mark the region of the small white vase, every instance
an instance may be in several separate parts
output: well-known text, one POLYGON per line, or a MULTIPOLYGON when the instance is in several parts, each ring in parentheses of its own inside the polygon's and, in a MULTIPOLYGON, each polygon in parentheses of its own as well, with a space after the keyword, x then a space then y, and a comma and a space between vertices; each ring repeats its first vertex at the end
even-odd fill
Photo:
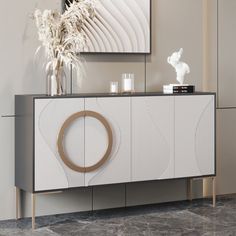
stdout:
POLYGON ((49 62, 46 71, 46 94, 49 96, 56 96, 65 95, 66 93, 66 86, 67 82, 66 78, 66 74, 65 74, 63 65, 61 66, 53 66, 55 65, 51 62, 49 62))

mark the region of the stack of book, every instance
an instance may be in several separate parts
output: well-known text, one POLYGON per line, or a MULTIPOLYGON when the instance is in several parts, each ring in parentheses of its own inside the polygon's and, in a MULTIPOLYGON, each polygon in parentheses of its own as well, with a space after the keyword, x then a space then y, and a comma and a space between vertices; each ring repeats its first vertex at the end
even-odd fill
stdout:
POLYGON ((194 93, 195 91, 195 87, 194 85, 182 84, 183 85, 177 84, 170 84, 168 85, 164 85, 163 88, 163 92, 166 93, 172 93, 176 94, 181 93, 194 93))

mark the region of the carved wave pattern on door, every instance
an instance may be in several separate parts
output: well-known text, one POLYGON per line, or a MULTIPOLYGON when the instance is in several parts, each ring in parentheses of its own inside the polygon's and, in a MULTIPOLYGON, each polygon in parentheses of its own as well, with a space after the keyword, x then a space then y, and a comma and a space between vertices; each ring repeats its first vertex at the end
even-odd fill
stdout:
MULTIPOLYGON (((69 187, 69 179, 68 174, 67 174, 65 169, 61 162, 60 158, 58 158, 57 152, 53 146, 50 142, 47 137, 48 137, 47 134, 48 130, 47 128, 45 132, 43 122, 45 122, 44 119, 45 113, 46 113, 51 110, 50 106, 52 105, 54 101, 53 100, 49 100, 48 102, 40 112, 38 119, 38 124, 37 126, 41 136, 45 144, 47 145, 48 149, 52 155, 54 161, 57 163, 55 168, 59 168, 64 174, 64 176, 66 179, 67 183, 67 187, 69 187)), ((47 163, 44 164, 47 165, 47 163)), ((48 122, 47 120, 46 122, 48 122)))
MULTIPOLYGON (((195 138, 194 154, 195 160, 196 161, 199 173, 199 175, 204 175, 206 171, 205 170, 205 166, 206 162, 205 161, 207 160, 202 160, 202 163, 201 160, 202 159, 201 157, 197 151, 198 150, 202 150, 202 148, 198 148, 197 146, 198 146, 197 142, 198 142, 200 138, 199 138, 201 130, 204 128, 204 124, 203 124, 205 116, 206 116, 207 119, 208 117, 206 113, 213 107, 211 107, 214 102, 214 98, 212 97, 211 97, 209 102, 208 102, 199 116, 198 122, 197 122, 194 136, 195 138)), ((208 124, 211 125, 213 124, 208 124)))
POLYGON ((160 171, 159 173, 161 173, 159 176, 160 179, 164 177, 169 168, 170 168, 172 159, 171 158, 170 148, 170 144, 165 136, 163 131, 162 131, 158 122, 157 119, 154 118, 152 112, 153 114, 153 107, 151 107, 147 99, 145 101, 146 107, 146 111, 149 117, 151 122, 153 125, 154 129, 156 132, 156 137, 158 137, 159 136, 163 142, 164 146, 165 153, 165 157, 169 158, 168 159, 168 160, 165 164, 162 161, 163 166, 160 171))
POLYGON ((103 115, 103 116, 107 118, 112 128, 113 132, 113 139, 114 141, 110 158, 105 162, 103 166, 100 167, 96 172, 92 173, 93 175, 88 181, 88 185, 93 185, 93 181, 94 181, 102 175, 105 171, 112 163, 116 157, 118 152, 119 152, 121 144, 121 129, 118 123, 115 118, 111 115, 111 113, 107 111, 99 101, 100 100, 96 99, 96 104, 98 108, 99 111, 97 111, 103 115))
MULTIPOLYGON (((77 177, 75 177, 79 174, 79 175, 83 175, 85 174, 78 173, 75 172, 68 168, 63 162, 58 152, 57 146, 57 142, 58 134, 60 130, 61 126, 67 117, 67 116, 72 114, 76 112, 78 109, 71 107, 73 108, 68 108, 69 106, 66 107, 72 111, 63 111, 59 108, 62 106, 62 101, 59 102, 57 99, 52 99, 48 104, 43 110, 40 115, 39 122, 40 131, 41 135, 47 144, 53 155, 59 164, 63 171, 67 179, 68 185, 68 187, 76 187, 77 177), (49 134, 48 125, 51 129, 49 134), (64 114, 68 113, 68 115, 64 114), (50 117, 54 117, 53 119, 50 117)), ((84 160, 84 156, 79 156, 77 157, 84 160)), ((68 103, 68 98, 67 101, 68 103)))

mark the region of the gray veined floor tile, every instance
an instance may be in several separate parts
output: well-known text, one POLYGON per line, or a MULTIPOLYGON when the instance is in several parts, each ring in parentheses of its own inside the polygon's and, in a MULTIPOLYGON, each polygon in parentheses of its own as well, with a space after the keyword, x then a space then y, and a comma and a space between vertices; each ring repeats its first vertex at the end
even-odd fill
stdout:
POLYGON ((213 226, 214 225, 216 227, 218 226, 226 228, 232 228, 236 227, 236 202, 233 201, 232 200, 230 204, 226 199, 225 205, 224 202, 221 200, 216 208, 211 208, 204 206, 200 206, 197 208, 190 209, 190 211, 198 215, 206 218, 209 219, 213 226))
POLYGON ((118 209, 79 213, 40 217, 36 218, 37 228, 34 232, 31 229, 31 222, 29 218, 17 221, 13 220, 5 221, 0 222, 0 236, 45 236, 106 236, 166 236, 236 236, 236 195, 221 197, 217 198, 217 204, 216 208, 212 208, 210 199, 202 200, 196 200, 191 203, 186 201, 182 202, 162 204, 135 207, 118 209))
POLYGON ((2 233, 0 235, 3 236, 60 236, 57 233, 53 232, 50 230, 46 228, 42 228, 40 229, 36 229, 35 231, 29 230, 24 230, 8 229, 4 229, 4 230, 0 232, 2 233))
POLYGON ((233 229, 224 230, 217 232, 212 233, 210 232, 205 233, 201 236, 236 236, 236 228, 231 228, 233 229))

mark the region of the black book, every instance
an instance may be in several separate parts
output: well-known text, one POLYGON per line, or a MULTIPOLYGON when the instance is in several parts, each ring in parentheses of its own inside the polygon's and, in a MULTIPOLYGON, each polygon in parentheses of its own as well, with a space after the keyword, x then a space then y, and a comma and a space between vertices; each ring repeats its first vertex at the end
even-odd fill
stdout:
POLYGON ((195 86, 187 86, 189 87, 185 86, 164 86, 163 88, 163 92, 166 93, 194 93, 195 91, 195 86))
MULTIPOLYGON (((174 93, 174 94, 178 94, 178 93, 194 93, 194 90, 189 90, 189 89, 187 90, 186 89, 183 89, 183 90, 173 90, 172 93, 174 93)), ((167 90, 166 92, 168 92, 167 90)), ((170 92, 171 92, 171 91, 170 92)))

